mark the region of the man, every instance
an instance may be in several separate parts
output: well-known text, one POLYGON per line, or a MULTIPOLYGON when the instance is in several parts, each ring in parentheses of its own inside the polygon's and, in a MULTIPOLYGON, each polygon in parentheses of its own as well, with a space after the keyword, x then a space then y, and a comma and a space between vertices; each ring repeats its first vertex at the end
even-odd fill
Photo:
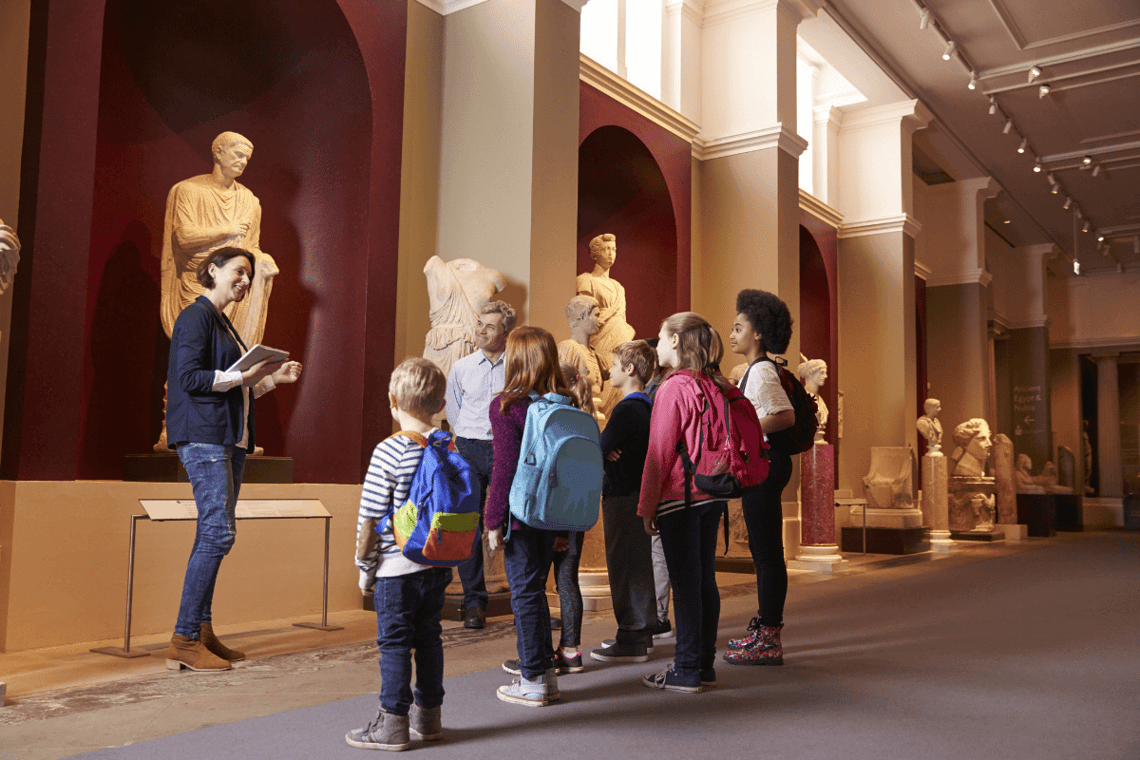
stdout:
MULTIPOLYGON (((447 379, 446 411, 451 428, 456 437, 457 449, 477 475, 481 490, 480 510, 481 516, 493 467, 493 452, 489 411, 492 398, 503 390, 505 379, 504 354, 507 336, 516 324, 516 312, 503 301, 490 301, 481 308, 476 325, 474 340, 477 351, 453 363, 447 379)), ((482 629, 485 623, 488 600, 483 567, 483 540, 475 542, 470 559, 457 566, 464 591, 464 628, 482 629)), ((480 536, 483 530, 482 515, 480 521, 480 536)))

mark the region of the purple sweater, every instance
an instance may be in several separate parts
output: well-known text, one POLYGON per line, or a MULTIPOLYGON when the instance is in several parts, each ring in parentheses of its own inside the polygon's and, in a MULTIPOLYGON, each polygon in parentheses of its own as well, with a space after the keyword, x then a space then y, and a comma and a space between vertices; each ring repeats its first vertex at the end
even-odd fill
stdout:
MULTIPOLYGON (((484 513, 484 519, 487 530, 503 528, 509 512, 508 497, 519 459, 523 432, 525 425, 527 410, 532 402, 531 398, 525 398, 513 404, 505 417, 500 411, 500 396, 496 396, 491 402, 489 412, 493 443, 494 461, 484 513)), ((515 520, 511 528, 518 526, 515 520)))

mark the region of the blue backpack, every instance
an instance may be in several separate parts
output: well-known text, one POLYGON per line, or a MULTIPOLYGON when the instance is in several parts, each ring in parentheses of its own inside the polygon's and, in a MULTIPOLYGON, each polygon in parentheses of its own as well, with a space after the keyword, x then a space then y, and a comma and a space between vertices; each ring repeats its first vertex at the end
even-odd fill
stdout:
POLYGON ((382 534, 386 528, 387 519, 391 519, 395 540, 405 557, 419 564, 442 567, 455 567, 470 557, 479 532, 481 490, 469 464, 456 452, 453 435, 443 431, 436 431, 428 438, 411 431, 401 431, 393 435, 407 436, 425 448, 423 456, 411 483, 407 501, 377 526, 376 530, 382 534))
POLYGON ((531 395, 534 401, 528 409, 522 438, 519 461, 509 494, 510 514, 530 527, 548 530, 583 532, 594 526, 598 519, 603 479, 603 460, 600 445, 600 431, 594 417, 572 406, 570 397, 549 393, 544 396, 531 395))

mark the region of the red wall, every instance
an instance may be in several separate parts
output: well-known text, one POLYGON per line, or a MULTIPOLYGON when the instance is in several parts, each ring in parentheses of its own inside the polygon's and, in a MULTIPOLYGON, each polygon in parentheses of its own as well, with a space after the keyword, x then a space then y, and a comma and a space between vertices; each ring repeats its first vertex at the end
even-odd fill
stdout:
POLYGON ((618 259, 611 274, 626 288, 627 318, 639 338, 655 337, 661 321, 670 314, 690 308, 691 196, 691 144, 592 87, 582 83, 580 108, 578 272, 590 271, 594 266, 587 247, 591 238, 607 232, 617 235, 618 259))
POLYGON ((264 343, 288 349, 306 365, 302 381, 258 401, 258 440, 269 454, 292 456, 300 482, 360 482, 370 449, 389 430, 371 388, 386 387, 393 343, 406 6, 351 0, 280 4, 265 0, 239 0, 209 9, 124 1, 54 0, 38 16, 82 14, 89 24, 67 30, 33 20, 31 58, 44 64, 29 79, 29 132, 22 197, 21 235, 27 207, 34 235, 22 252, 32 260, 33 277, 17 278, 7 410, 20 410, 5 425, 3 477, 23 479, 121 478, 122 456, 147 452, 158 435, 168 342, 159 322, 159 259, 166 194, 176 181, 211 170, 210 142, 222 130, 238 131, 254 141, 254 154, 241 181, 259 197, 263 209, 261 244, 282 269, 274 284, 264 343), (61 140, 74 156, 59 155, 61 140), (72 127, 59 136, 61 121, 72 127))
POLYGON ((826 440, 838 448, 838 392, 841 368, 838 362, 837 249, 837 232, 835 228, 801 209, 800 219, 800 311, 797 328, 800 338, 801 352, 810 359, 823 358, 828 364, 828 378, 821 392, 830 412, 826 432, 826 440))

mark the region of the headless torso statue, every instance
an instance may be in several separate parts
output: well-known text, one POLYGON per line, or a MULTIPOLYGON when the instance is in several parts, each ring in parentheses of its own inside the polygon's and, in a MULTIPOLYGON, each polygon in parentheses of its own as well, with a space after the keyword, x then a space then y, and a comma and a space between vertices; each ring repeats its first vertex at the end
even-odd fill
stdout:
MULTIPOLYGON (((279 272, 274 259, 259 249, 261 209, 258 199, 249 189, 237 182, 253 152, 252 142, 237 133, 223 132, 213 141, 212 150, 214 166, 210 174, 196 176, 175 184, 168 194, 162 244, 161 277, 161 320, 167 336, 171 336, 174 323, 181 311, 205 291, 195 278, 198 266, 212 251, 225 246, 239 247, 251 252, 255 259, 255 275, 245 299, 229 306, 225 311, 247 348, 262 342, 273 279, 279 272)), ((165 418, 155 451, 167 451, 165 418)))
POLYGON ((475 351, 474 335, 481 308, 506 286, 501 273, 469 258, 460 258, 446 263, 438 256, 431 256, 424 268, 428 290, 431 327, 425 339, 424 358, 431 360, 447 375, 455 361, 475 351))

